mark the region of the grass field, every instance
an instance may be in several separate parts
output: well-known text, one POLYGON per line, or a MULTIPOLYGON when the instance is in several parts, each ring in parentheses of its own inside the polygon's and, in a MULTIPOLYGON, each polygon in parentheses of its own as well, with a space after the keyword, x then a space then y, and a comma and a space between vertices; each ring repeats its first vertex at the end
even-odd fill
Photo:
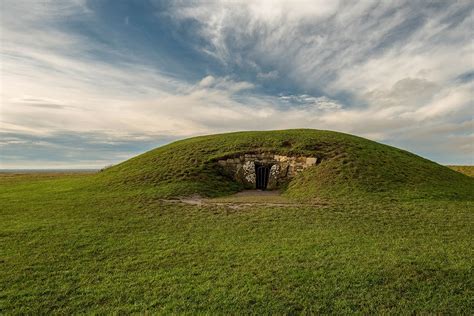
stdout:
POLYGON ((323 314, 371 313, 414 314, 472 314, 474 310, 474 277, 472 237, 474 233, 474 179, 405 151, 347 134, 313 130, 288 130, 282 131, 233 133, 200 137, 180 141, 153 150, 95 174, 1 174, 0 182, 0 314, 144 313, 265 314, 294 314, 299 312, 323 314), (242 192, 242 185, 223 175, 216 166, 216 160, 238 154, 264 151, 293 156, 303 155, 317 157, 321 163, 302 172, 281 188, 281 194, 242 192))
MULTIPOLYGON (((474 309, 474 275, 472 241, 474 216, 472 199, 418 199, 394 201, 367 198, 347 202, 312 205, 289 204, 283 207, 267 206, 273 202, 287 202, 286 198, 265 196, 261 205, 255 197, 236 197, 235 202, 250 202, 254 203, 237 209, 221 204, 192 205, 166 202, 147 194, 133 194, 126 190, 105 191, 96 185, 95 175, 38 174, 34 175, 1 175, 0 180, 0 314, 99 313, 143 312, 235 314, 242 313, 414 313, 471 314, 474 309)), ((232 197, 210 201, 233 202, 232 197)))

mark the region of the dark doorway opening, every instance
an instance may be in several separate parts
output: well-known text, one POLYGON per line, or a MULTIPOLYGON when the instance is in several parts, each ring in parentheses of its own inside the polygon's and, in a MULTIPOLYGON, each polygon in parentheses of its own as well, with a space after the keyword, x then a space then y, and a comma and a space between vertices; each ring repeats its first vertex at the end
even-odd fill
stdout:
POLYGON ((266 166, 257 166, 256 169, 256 188, 261 190, 265 190, 267 187, 268 182, 269 178, 270 168, 266 166))

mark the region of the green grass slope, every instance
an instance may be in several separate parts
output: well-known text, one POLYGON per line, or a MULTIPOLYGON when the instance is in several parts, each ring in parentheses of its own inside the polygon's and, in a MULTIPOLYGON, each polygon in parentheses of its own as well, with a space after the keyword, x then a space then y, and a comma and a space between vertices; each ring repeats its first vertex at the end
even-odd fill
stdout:
POLYGON ((221 175, 215 162, 217 159, 241 153, 256 152, 271 152, 279 154, 315 156, 322 159, 322 163, 307 169, 296 177, 286 188, 286 194, 291 197, 307 200, 335 196, 340 197, 357 194, 362 195, 374 193, 392 195, 396 192, 401 196, 415 197, 440 196, 451 198, 473 198, 474 180, 462 174, 403 150, 351 135, 336 132, 306 129, 290 130, 229 133, 197 137, 183 140, 152 150, 108 169, 98 175, 98 180, 110 188, 126 186, 130 189, 151 193, 156 196, 167 197, 195 194, 206 196, 218 196, 233 193, 242 189, 239 184, 221 175))

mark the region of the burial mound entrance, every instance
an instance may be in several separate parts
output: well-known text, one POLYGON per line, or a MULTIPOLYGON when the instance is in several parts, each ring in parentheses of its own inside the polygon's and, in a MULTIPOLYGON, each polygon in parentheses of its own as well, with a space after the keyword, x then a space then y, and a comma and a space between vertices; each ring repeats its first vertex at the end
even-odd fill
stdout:
POLYGON ((279 188, 298 173, 311 166, 319 164, 322 161, 316 157, 296 156, 285 156, 267 152, 265 153, 254 153, 236 154, 231 156, 227 156, 217 160, 217 163, 220 168, 221 173, 244 185, 245 188, 250 189, 270 190, 279 188))
POLYGON ((262 165, 258 166, 256 166, 256 189, 264 190, 267 188, 270 172, 270 167, 262 165))

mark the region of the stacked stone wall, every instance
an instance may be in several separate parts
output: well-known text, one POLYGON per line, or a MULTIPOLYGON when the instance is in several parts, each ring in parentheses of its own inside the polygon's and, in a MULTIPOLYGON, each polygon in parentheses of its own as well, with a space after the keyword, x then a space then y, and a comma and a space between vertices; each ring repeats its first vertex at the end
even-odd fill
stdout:
POLYGON ((315 157, 299 157, 279 155, 270 153, 251 153, 247 154, 243 154, 218 160, 217 162, 223 172, 237 181, 243 184, 248 188, 255 188, 256 184, 256 166, 262 165, 270 168, 269 182, 267 188, 270 189, 275 189, 293 177, 298 173, 309 167, 317 164, 319 160, 315 157))

